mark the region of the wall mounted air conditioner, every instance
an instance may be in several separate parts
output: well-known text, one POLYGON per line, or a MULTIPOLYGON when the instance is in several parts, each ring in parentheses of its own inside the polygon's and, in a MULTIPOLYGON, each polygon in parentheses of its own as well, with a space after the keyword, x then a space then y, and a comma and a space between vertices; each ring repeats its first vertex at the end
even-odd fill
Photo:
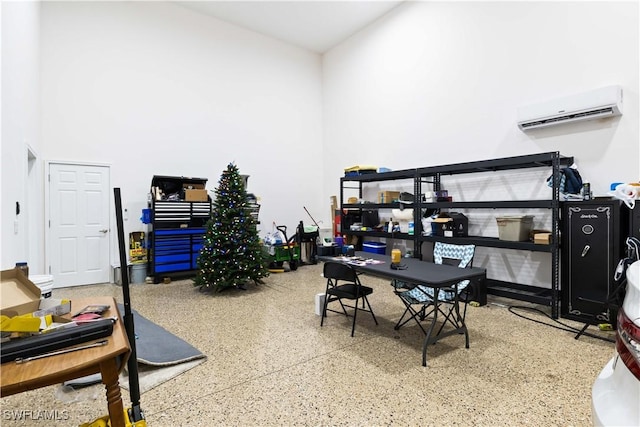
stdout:
POLYGON ((623 99, 621 86, 609 86, 567 97, 556 99, 541 103, 525 106, 518 109, 518 127, 523 131, 584 120, 590 120, 618 116, 622 114, 623 99))

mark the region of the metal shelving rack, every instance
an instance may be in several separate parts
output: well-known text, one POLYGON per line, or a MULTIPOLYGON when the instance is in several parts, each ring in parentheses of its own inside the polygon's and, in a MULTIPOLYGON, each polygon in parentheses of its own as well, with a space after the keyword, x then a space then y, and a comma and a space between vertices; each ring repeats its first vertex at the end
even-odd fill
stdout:
MULTIPOLYGON (((341 225, 341 230, 342 234, 362 237, 369 236, 413 241, 414 245, 414 253, 420 250, 420 243, 416 240, 416 236, 407 233, 395 232, 391 233, 384 231, 368 232, 370 231, 353 231, 346 228, 344 210, 358 211, 376 209, 388 209, 401 208, 413 209, 415 202, 411 204, 403 203, 402 206, 399 202, 391 203, 369 203, 363 204, 359 203, 353 204, 345 203, 344 196, 344 190, 357 190, 360 199, 363 195, 363 188, 366 183, 403 180, 407 181, 411 180, 413 186, 415 191, 418 178, 417 169, 409 169, 380 173, 372 173, 356 176, 342 177, 340 180, 340 205, 342 214, 341 225)), ((359 247, 355 249, 363 249, 359 247)))
POLYGON ((342 209, 389 209, 398 207, 399 203, 373 204, 344 204, 344 189, 357 189, 362 197, 363 184, 386 181, 412 179, 414 184, 414 204, 404 204, 404 208, 414 208, 414 220, 415 234, 356 231, 346 229, 342 220, 342 233, 348 235, 371 236, 410 240, 414 242, 414 257, 422 257, 422 243, 440 241, 463 244, 473 244, 484 247, 542 252, 551 253, 551 289, 491 279, 487 279, 487 289, 490 294, 551 306, 553 319, 559 316, 559 272, 560 268, 559 249, 560 244, 559 233, 560 209, 559 193, 561 166, 573 165, 573 157, 562 156, 556 151, 536 154, 428 167, 340 178, 340 205, 342 209), (547 209, 551 210, 551 240, 549 245, 534 244, 530 242, 516 242, 500 240, 496 238, 478 236, 458 237, 423 236, 421 218, 423 209, 547 209), (443 202, 422 202, 422 186, 426 183, 432 185, 435 192, 441 190, 443 176, 526 169, 550 167, 552 179, 552 198, 544 200, 510 200, 443 202))

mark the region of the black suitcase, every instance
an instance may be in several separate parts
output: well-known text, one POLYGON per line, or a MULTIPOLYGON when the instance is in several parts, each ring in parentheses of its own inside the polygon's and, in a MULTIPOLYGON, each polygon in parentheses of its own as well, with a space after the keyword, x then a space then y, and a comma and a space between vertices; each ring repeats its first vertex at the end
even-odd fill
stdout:
POLYGON ((77 326, 61 330, 33 336, 15 339, 2 343, 0 347, 0 363, 4 363, 13 361, 19 358, 25 358, 40 355, 57 350, 94 340, 110 336, 113 332, 114 322, 112 319, 102 319, 92 322, 80 324, 77 326))

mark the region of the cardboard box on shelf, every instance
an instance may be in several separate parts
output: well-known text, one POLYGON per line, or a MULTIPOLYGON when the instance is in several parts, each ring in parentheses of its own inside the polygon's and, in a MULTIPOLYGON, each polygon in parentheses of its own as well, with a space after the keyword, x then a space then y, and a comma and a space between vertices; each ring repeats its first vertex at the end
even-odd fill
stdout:
POLYGON ((205 184, 191 183, 183 184, 184 194, 184 200, 192 202, 203 201, 208 201, 208 194, 205 188, 205 184))
POLYGON ((551 237, 551 233, 549 232, 543 232, 539 233, 535 233, 534 236, 534 244, 541 244, 546 245, 550 244, 551 237))
POLYGON ((379 191, 378 194, 378 203, 392 203, 400 198, 400 192, 398 191, 379 191))
POLYGON ((185 189, 185 201, 196 202, 202 201, 206 201, 208 200, 208 196, 207 191, 206 189, 185 189))

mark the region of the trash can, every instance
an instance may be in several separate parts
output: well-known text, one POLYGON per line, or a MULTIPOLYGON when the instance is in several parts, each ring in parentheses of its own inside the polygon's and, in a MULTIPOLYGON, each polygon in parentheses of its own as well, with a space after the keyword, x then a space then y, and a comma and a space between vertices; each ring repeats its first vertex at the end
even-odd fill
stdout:
POLYGON ((138 263, 130 265, 130 273, 131 271, 130 279, 130 283, 134 284, 139 283, 145 283, 147 267, 147 263, 138 263))
POLYGON ((111 279, 112 283, 113 283, 120 286, 122 285, 122 278, 121 269, 119 264, 112 264, 112 275, 111 279))

